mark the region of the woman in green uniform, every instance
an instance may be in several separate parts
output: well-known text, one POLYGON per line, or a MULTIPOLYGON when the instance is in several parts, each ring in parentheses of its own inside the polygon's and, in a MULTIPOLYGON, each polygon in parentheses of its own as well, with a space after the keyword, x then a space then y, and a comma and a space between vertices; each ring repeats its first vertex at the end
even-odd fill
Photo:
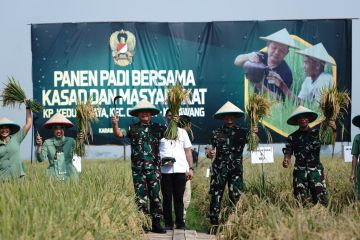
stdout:
POLYGON ((25 175, 23 166, 20 155, 20 145, 23 140, 30 129, 32 124, 32 117, 31 112, 29 107, 26 107, 26 122, 22 129, 20 126, 14 122, 6 118, 0 118, 0 181, 22 177, 25 175))
MULTIPOLYGON (((54 137, 46 140, 43 143, 41 135, 36 136, 37 152, 37 160, 40 162, 47 160, 49 161, 49 165, 47 170, 47 174, 53 177, 58 180, 62 181, 66 180, 70 178, 77 180, 78 178, 78 174, 75 168, 72 163, 73 156, 76 142, 73 138, 64 136, 65 128, 69 128, 73 127, 73 123, 72 123, 60 113, 57 113, 47 121, 43 126, 46 128, 53 130, 54 137)), ((82 134, 79 134, 78 137, 83 138, 82 134)))
MULTIPOLYGON (((355 191, 356 197, 359 201, 360 197, 360 168, 358 160, 360 153, 360 134, 357 134, 354 138, 351 152, 352 156, 352 167, 351 174, 350 178, 351 182, 355 183, 355 191)), ((353 118, 352 122, 355 126, 360 128, 360 115, 358 115, 353 118)))

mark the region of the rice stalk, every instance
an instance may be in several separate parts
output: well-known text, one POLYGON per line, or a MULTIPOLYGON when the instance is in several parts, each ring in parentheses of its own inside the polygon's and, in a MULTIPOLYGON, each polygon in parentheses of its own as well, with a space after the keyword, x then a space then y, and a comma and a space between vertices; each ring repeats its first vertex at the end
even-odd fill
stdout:
POLYGON ((171 140, 176 140, 178 136, 177 127, 178 118, 179 114, 180 107, 182 103, 187 103, 189 99, 189 97, 191 90, 187 89, 184 89, 180 82, 178 80, 175 85, 168 88, 167 93, 167 97, 166 102, 167 100, 168 107, 173 116, 164 134, 164 138, 171 140))
POLYGON ((34 100, 28 100, 24 91, 21 87, 18 81, 16 81, 14 77, 8 77, 8 82, 4 84, 6 86, 5 87, 0 95, 3 103, 3 106, 10 106, 14 107, 17 105, 21 106, 20 105, 24 103, 29 107, 31 111, 35 113, 41 111, 44 107, 39 103, 34 100))
MULTIPOLYGON (((257 148, 260 141, 260 140, 257 134, 252 132, 252 128, 257 128, 260 121, 261 122, 266 117, 271 115, 271 107, 272 103, 266 94, 258 94, 254 93, 250 95, 248 104, 245 108, 245 110, 250 121, 251 128, 248 134, 248 150, 251 151, 255 151, 257 148)), ((271 142, 272 140, 270 133, 263 125, 267 135, 267 142, 271 142)))
MULTIPOLYGON (((335 140, 336 140, 333 133, 332 129, 329 125, 329 121, 335 121, 343 119, 343 112, 347 113, 347 109, 351 101, 348 90, 342 91, 338 91, 335 85, 334 87, 322 89, 321 93, 320 98, 319 108, 322 113, 324 119, 320 126, 320 140, 322 144, 327 145, 332 145, 334 150, 335 140)), ((344 128, 343 122, 340 127, 344 128)))
POLYGON ((76 120, 78 131, 83 133, 84 137, 83 139, 77 139, 75 148, 75 152, 77 155, 82 157, 85 156, 85 144, 89 144, 89 138, 90 136, 92 141, 93 139, 93 133, 92 129, 91 124, 98 121, 98 119, 96 115, 96 109, 97 105, 93 105, 92 103, 92 99, 90 98, 85 102, 81 102, 79 99, 75 108, 76 112, 76 120))

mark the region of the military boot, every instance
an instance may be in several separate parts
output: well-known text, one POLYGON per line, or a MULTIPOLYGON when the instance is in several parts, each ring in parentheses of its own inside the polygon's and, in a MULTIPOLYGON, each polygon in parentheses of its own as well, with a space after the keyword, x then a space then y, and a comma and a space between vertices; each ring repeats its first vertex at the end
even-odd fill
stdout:
POLYGON ((151 231, 155 233, 166 233, 166 230, 162 227, 160 223, 160 219, 158 218, 153 218, 152 221, 152 229, 151 231))

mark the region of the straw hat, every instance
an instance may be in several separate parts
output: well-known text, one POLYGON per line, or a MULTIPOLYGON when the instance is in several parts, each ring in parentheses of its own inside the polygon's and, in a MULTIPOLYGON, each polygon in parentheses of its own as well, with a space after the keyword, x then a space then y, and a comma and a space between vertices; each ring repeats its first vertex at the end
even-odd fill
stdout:
POLYGON ((139 112, 143 110, 149 110, 153 116, 158 114, 160 111, 152 104, 146 100, 141 100, 131 109, 129 113, 132 117, 133 116, 137 117, 139 112))
POLYGON ((355 116, 352 120, 352 124, 355 125, 355 126, 360 128, 360 115, 355 116))
POLYGON ((295 52, 301 55, 307 56, 323 62, 328 63, 332 65, 336 65, 335 61, 334 60, 328 53, 322 43, 317 43, 319 44, 313 45, 314 46, 295 52))
POLYGON ((244 112, 239 108, 230 102, 229 101, 227 102, 212 116, 216 119, 223 119, 225 115, 232 115, 238 118, 242 117, 244 114, 244 112))
POLYGON ((6 118, 0 118, 0 126, 2 126, 7 125, 10 129, 10 134, 14 134, 18 132, 20 130, 20 126, 16 123, 11 120, 10 120, 6 118))
POLYGON ((307 117, 309 121, 309 123, 314 121, 317 119, 318 115, 318 114, 311 110, 305 107, 301 106, 299 106, 292 114, 287 121, 287 124, 292 125, 298 125, 298 119, 301 117, 307 117))
POLYGON ((64 116, 60 113, 57 113, 53 115, 47 122, 43 124, 43 127, 47 128, 51 128, 55 125, 62 125, 66 127, 66 128, 70 128, 74 126, 75 125, 71 122, 64 116))
POLYGON ((267 41, 271 41, 286 45, 293 48, 299 49, 296 45, 295 41, 292 39, 286 28, 284 28, 274 33, 264 37, 261 37, 259 38, 267 41))

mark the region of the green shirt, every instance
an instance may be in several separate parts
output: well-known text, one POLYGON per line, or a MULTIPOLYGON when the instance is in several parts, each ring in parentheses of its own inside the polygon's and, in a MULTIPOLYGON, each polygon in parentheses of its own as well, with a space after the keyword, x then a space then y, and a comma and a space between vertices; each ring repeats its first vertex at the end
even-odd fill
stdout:
POLYGON ((64 137, 60 139, 54 138, 48 139, 43 143, 40 154, 37 154, 37 161, 41 162, 48 159, 49 163, 47 174, 54 175, 60 178, 60 180, 65 180, 68 176, 73 176, 77 178, 77 174, 76 170, 72 164, 73 153, 75 148, 76 141, 72 138, 68 137, 64 137), (57 153, 56 152, 61 153, 61 159, 57 153))
POLYGON ((11 178, 17 178, 24 175, 24 171, 21 160, 20 155, 20 144, 24 139, 26 135, 23 129, 20 129, 18 132, 9 136, 9 140, 7 144, 0 140, 0 180, 3 180, 11 178))
POLYGON ((359 155, 360 153, 360 134, 357 134, 354 138, 352 148, 351 154, 354 155, 359 155))

